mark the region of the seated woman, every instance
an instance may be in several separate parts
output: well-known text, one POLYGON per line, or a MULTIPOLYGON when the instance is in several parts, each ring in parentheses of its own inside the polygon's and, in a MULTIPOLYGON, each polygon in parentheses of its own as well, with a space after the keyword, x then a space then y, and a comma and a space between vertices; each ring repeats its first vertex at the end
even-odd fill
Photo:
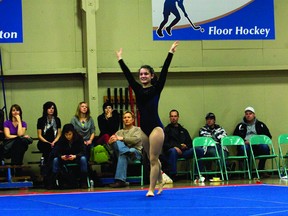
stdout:
POLYGON ((83 137, 84 143, 86 147, 86 157, 89 162, 91 146, 92 147, 93 146, 93 142, 95 135, 95 126, 93 118, 90 115, 90 110, 88 104, 85 102, 80 102, 77 108, 75 116, 71 119, 71 123, 74 127, 77 132, 83 137))
MULTIPOLYGON (((15 104, 11 106, 9 114, 9 120, 4 121, 4 132, 5 138, 3 142, 3 158, 11 158, 11 165, 22 165, 23 161, 24 155, 28 148, 28 145, 32 143, 33 142, 32 138, 28 135, 25 135, 26 129, 27 129, 27 125, 25 121, 22 121, 22 110, 20 106, 16 104, 15 104)), ((21 171, 19 168, 18 172, 20 172, 21 171)))
POLYGON ((114 134, 118 131, 120 122, 119 115, 120 114, 116 111, 118 110, 113 110, 113 104, 108 101, 103 104, 103 112, 102 114, 98 116, 97 121, 98 119, 98 126, 100 130, 100 133, 98 138, 96 142, 98 144, 107 144, 110 137, 110 136, 114 134))
POLYGON ((71 163, 76 163, 79 165, 81 174, 80 178, 81 184, 81 188, 87 188, 87 160, 85 154, 85 147, 83 138, 77 133, 72 124, 66 124, 63 128, 62 133, 60 138, 56 144, 53 152, 54 156, 52 168, 52 174, 49 182, 48 189, 53 188, 58 175, 63 165, 71 163))
POLYGON ((39 118, 37 122, 37 132, 39 140, 37 146, 39 150, 44 158, 44 163, 45 165, 48 161, 49 156, 55 144, 59 139, 61 134, 61 122, 59 118, 56 116, 58 115, 57 108, 54 102, 48 101, 43 106, 43 112, 42 117, 39 118))

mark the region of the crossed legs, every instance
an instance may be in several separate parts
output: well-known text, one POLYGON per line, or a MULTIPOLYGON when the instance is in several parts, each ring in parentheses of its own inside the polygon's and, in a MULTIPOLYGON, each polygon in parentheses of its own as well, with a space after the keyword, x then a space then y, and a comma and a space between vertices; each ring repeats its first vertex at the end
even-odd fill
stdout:
POLYGON ((161 164, 159 158, 159 156, 161 153, 164 140, 164 133, 162 128, 158 127, 155 127, 149 136, 149 141, 147 137, 148 136, 144 136, 143 144, 145 152, 149 152, 150 168, 150 182, 149 189, 146 195, 147 196, 154 196, 154 192, 156 185, 157 179, 159 183, 159 189, 157 194, 161 194, 161 193, 163 189, 162 179, 161 168, 161 164))

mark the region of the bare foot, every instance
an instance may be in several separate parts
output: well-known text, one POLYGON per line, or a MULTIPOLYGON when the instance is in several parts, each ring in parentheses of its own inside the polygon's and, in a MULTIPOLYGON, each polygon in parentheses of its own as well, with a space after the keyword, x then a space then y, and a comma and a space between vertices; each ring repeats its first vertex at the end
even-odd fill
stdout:
POLYGON ((154 192, 149 190, 146 195, 146 197, 154 197, 154 192))
POLYGON ((162 193, 164 185, 165 185, 165 182, 163 182, 159 184, 159 188, 157 194, 158 195, 160 195, 162 193))

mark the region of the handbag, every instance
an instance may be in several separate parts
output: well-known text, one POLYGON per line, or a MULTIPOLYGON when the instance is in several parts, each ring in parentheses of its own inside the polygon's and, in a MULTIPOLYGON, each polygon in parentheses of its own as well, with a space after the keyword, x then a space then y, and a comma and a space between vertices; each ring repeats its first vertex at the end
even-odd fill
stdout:
POLYGON ((90 160, 99 164, 103 163, 107 163, 109 161, 110 157, 108 152, 106 148, 102 145, 98 145, 92 148, 91 149, 90 156, 90 160))

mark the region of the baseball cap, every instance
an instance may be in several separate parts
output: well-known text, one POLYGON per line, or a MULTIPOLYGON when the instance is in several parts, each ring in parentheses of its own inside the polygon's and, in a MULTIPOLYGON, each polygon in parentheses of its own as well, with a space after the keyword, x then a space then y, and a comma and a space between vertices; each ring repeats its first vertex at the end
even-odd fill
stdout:
POLYGON ((255 112, 254 108, 249 106, 250 107, 246 107, 245 109, 245 113, 246 111, 250 111, 254 113, 255 113, 255 112))
POLYGON ((205 119, 215 119, 216 117, 214 113, 209 112, 206 116, 205 119))

